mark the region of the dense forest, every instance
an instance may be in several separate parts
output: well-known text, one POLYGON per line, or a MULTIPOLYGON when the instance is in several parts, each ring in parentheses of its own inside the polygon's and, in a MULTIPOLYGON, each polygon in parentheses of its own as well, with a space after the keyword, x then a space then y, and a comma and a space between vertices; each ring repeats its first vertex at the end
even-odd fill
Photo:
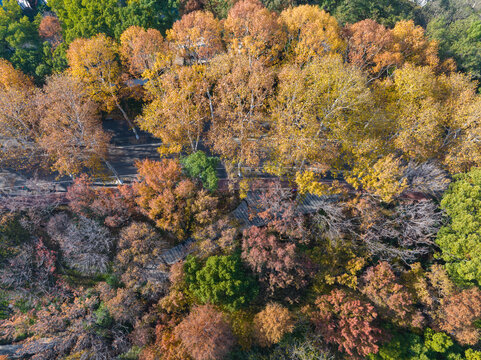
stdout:
POLYGON ((481 91, 481 4, 468 0, 435 0, 416 3, 408 0, 121 0, 69 0, 29 1, 4 0, 0 5, 0 170, 70 178, 66 192, 46 190, 31 183, 29 195, 0 193, 0 359, 129 360, 481 360, 481 91), (146 134, 160 142, 155 158, 137 160, 135 181, 111 181, 109 158, 113 134, 104 128, 107 117, 126 125, 136 142, 146 134))

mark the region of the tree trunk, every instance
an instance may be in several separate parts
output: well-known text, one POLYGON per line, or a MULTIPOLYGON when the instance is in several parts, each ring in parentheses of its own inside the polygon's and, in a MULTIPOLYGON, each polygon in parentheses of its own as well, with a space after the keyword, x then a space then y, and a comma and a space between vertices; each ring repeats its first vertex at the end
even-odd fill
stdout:
POLYGON ((130 125, 131 129, 135 135, 136 139, 139 140, 139 136, 136 129, 135 125, 132 123, 127 114, 121 106, 119 102, 116 99, 115 102, 117 107, 121 112, 124 118, 128 123, 130 125))

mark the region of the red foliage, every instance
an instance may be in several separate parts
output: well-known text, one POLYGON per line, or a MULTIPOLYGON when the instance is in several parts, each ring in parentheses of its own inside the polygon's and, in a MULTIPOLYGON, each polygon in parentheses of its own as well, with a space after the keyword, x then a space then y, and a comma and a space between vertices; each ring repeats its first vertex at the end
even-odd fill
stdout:
POLYGON ((317 329, 328 343, 333 343, 337 345, 340 351, 344 351, 353 358, 359 359, 364 358, 369 354, 378 352, 379 347, 378 345, 381 340, 381 330, 374 323, 377 317, 377 313, 372 305, 357 299, 350 298, 347 293, 341 290, 335 289, 328 295, 323 295, 316 300, 317 311, 313 314, 312 319, 317 329))
POLYGON ((102 219, 105 225, 113 228, 123 226, 137 211, 137 207, 135 203, 133 190, 131 186, 127 185, 120 186, 114 189, 110 188, 102 188, 94 189, 87 175, 84 174, 74 180, 74 184, 68 188, 67 197, 70 209, 77 214, 89 217, 94 217, 102 219))
POLYGON ((272 294, 278 288, 283 289, 288 287, 303 288, 307 283, 307 272, 304 265, 296 253, 296 244, 293 242, 280 241, 275 234, 269 232, 267 228, 261 228, 254 226, 244 231, 242 247, 242 257, 247 263, 259 276, 261 281, 265 283, 272 294))
POLYGON ((481 290, 476 287, 472 287, 474 288, 466 289, 455 295, 448 298, 447 299, 442 308, 441 329, 453 336, 457 341, 464 345, 474 345, 479 342, 481 331, 474 321, 481 320, 481 290))
POLYGON ((57 17, 48 15, 48 16, 43 17, 39 25, 39 33, 40 37, 51 42, 55 48, 62 40, 60 20, 57 17))
POLYGON ((377 266, 368 268, 362 279, 363 285, 361 289, 362 293, 366 295, 369 299, 381 309, 383 314, 388 318, 392 318, 401 325, 409 325, 421 328, 423 321, 422 315, 414 310, 414 302, 411 295, 404 286, 398 283, 397 279, 390 266, 387 262, 380 262, 377 266))

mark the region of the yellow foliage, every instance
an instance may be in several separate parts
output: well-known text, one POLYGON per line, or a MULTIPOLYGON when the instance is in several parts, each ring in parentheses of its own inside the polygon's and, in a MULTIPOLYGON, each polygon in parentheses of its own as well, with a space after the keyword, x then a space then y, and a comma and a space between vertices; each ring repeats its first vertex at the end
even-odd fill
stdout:
POLYGON ((117 60, 118 54, 117 45, 114 40, 101 33, 89 39, 78 38, 71 43, 67 53, 67 58, 69 66, 69 72, 74 76, 80 79, 88 88, 91 98, 104 105, 106 111, 111 111, 115 107, 117 99, 116 97, 120 84, 120 65, 117 60))
POLYGON ((280 18, 283 25, 286 26, 288 33, 288 43, 296 61, 302 63, 306 63, 314 57, 330 53, 342 53, 346 46, 340 34, 340 28, 336 19, 317 6, 313 5, 303 5, 292 8, 288 8, 281 13, 280 18))
POLYGON ((255 316, 254 320, 254 324, 257 342, 264 347, 279 343, 283 336, 293 331, 294 329, 294 320, 288 309, 281 305, 276 303, 269 303, 262 311, 255 316))

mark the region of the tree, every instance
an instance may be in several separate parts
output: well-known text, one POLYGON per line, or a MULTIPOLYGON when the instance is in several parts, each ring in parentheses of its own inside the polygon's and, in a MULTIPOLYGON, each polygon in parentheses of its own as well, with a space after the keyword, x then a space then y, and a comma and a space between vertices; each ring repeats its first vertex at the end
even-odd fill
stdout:
POLYGON ((380 348, 378 353, 374 355, 370 355, 369 359, 378 360, 391 360, 404 359, 408 360, 425 359, 441 359, 445 360, 454 359, 465 359, 461 355, 461 350, 459 346, 455 345, 451 338, 443 332, 436 332, 427 327, 423 337, 412 333, 402 333, 396 332, 391 340, 380 348))
POLYGON ((356 148, 362 140, 356 138, 358 133, 351 129, 363 127, 363 136, 367 138, 365 123, 366 108, 372 100, 364 75, 358 70, 345 65, 339 56, 325 56, 314 59, 304 67, 294 64, 285 64, 280 71, 277 93, 272 105, 272 128, 271 135, 275 141, 271 141, 272 146, 270 167, 276 175, 283 175, 290 168, 293 173, 306 171, 310 167, 316 169, 318 173, 322 173, 334 167, 339 158, 342 146, 347 149, 356 148), (348 123, 351 130, 346 129, 348 123))
POLYGON ((39 25, 39 36, 43 39, 49 42, 54 48, 58 46, 62 41, 61 27, 59 19, 56 16, 48 15, 43 17, 39 25))
POLYGON ((81 172, 86 168, 99 171, 101 167, 101 163, 106 161, 110 136, 102 128, 97 105, 90 97, 87 89, 79 79, 68 75, 56 75, 49 78, 42 92, 40 92, 37 98, 40 114, 39 124, 41 135, 38 139, 39 144, 52 160, 52 168, 62 174, 75 175, 81 172))
POLYGON ((479 216, 481 209, 481 169, 475 168, 469 172, 462 174, 456 175, 453 182, 441 201, 441 207, 449 217, 449 222, 438 231, 436 242, 441 250, 441 255, 446 264, 446 268, 456 283, 465 284, 473 283, 481 285, 481 253, 480 249, 481 243, 480 231, 481 227, 479 216))
POLYGON ((195 179, 200 179, 204 187, 205 188, 212 192, 216 190, 218 185, 217 168, 220 162, 218 158, 214 157, 210 157, 206 155, 203 151, 198 151, 180 160, 184 169, 187 173, 190 178, 195 179))
POLYGON ((191 234, 197 227, 201 227, 211 223, 215 219, 216 213, 217 199, 211 196, 204 190, 199 191, 191 180, 183 177, 180 162, 170 159, 164 159, 160 162, 147 160, 137 164, 141 181, 133 185, 137 195, 137 203, 156 224, 161 229, 172 232, 181 239, 185 238, 191 234))
POLYGON ((390 30, 371 19, 367 19, 351 25, 351 24, 346 25, 344 29, 344 34, 347 44, 347 54, 349 62, 364 70, 368 70, 373 78, 378 78, 393 67, 400 64, 400 54, 390 51, 393 45, 394 38, 390 30))
POLYGON ((276 62, 285 46, 287 38, 286 33, 279 23, 277 14, 268 10, 257 0, 243 0, 236 3, 230 10, 227 18, 224 23, 225 34, 225 38, 230 47, 231 52, 246 54, 249 59, 261 59, 264 63, 269 64, 276 62))
POLYGON ((269 98, 273 92, 274 77, 271 69, 265 66, 258 60, 249 60, 247 56, 241 55, 234 56, 230 55, 224 56, 220 55, 214 60, 210 68, 213 77, 218 79, 213 94, 214 113, 211 128, 208 134, 208 138, 213 150, 220 154, 227 162, 228 170, 232 171, 237 166, 237 175, 241 177, 241 166, 247 166, 256 167, 260 162, 262 138, 265 133, 265 115, 269 98))
POLYGON ((309 5, 302 5, 296 7, 290 8, 283 11, 280 16, 283 25, 287 28, 289 49, 296 62, 303 63, 308 63, 313 57, 317 57, 326 54, 331 54, 344 51, 345 46, 340 33, 340 28, 336 19, 317 6, 309 5))
POLYGON ((264 309, 255 316, 254 321, 254 326, 256 330, 256 337, 260 345, 266 347, 279 343, 285 335, 291 333, 294 329, 294 320, 288 309, 277 303, 268 303, 264 309))
POLYGON ((155 298, 160 293, 160 289, 151 282, 145 269, 157 262, 160 255, 169 248, 169 243, 160 236, 151 225, 145 223, 133 222, 129 226, 122 229, 120 233, 118 244, 118 252, 116 256, 115 266, 120 275, 122 282, 130 289, 138 291, 149 298, 155 298))
POLYGON ((386 26, 392 26, 397 22, 401 20, 407 20, 416 18, 416 6, 413 2, 406 0, 379 0, 374 2, 367 0, 346 0, 338 1, 320 0, 321 6, 325 4, 333 4, 325 9, 331 12, 342 24, 347 23, 353 23, 368 19, 372 19, 386 26))
POLYGON ((234 339, 230 328, 227 322, 223 319, 223 314, 219 312, 211 305, 202 305, 194 308, 190 313, 174 330, 175 336, 181 340, 183 345, 194 360, 220 360, 225 358, 234 344, 234 339))
POLYGON ((99 225, 96 221, 83 217, 79 217, 77 221, 73 221, 64 213, 53 216, 48 224, 47 229, 49 235, 60 247, 63 261, 72 268, 86 275, 93 275, 97 273, 106 273, 108 264, 108 255, 112 245, 112 240, 107 229, 99 225))
POLYGON ((21 8, 16 0, 5 0, 0 6, 0 57, 8 60, 18 69, 31 76, 38 76, 39 79, 50 72, 44 63, 44 56, 42 42, 39 36, 38 29, 40 18, 36 18, 32 21, 23 13, 21 8))
POLYGON ((166 30, 171 28, 173 23, 178 17, 178 2, 171 0, 137 0, 133 1, 129 1, 119 9, 120 20, 116 24, 115 32, 117 39, 125 29, 131 26, 139 26, 145 29, 155 29, 164 34, 166 30))
POLYGON ((38 120, 34 100, 34 88, 31 80, 20 71, 15 69, 8 61, 0 58, 0 132, 2 139, 0 147, 0 161, 5 164, 12 164, 16 167, 28 166, 37 161, 38 149, 34 144, 39 135, 38 124, 38 120))
POLYGON ((361 292, 369 298, 380 309, 381 314, 403 326, 409 326, 417 328, 422 328, 424 320, 421 314, 415 311, 414 304, 412 297, 407 290, 398 281, 390 266, 387 262, 380 262, 377 266, 368 268, 362 279, 362 283, 361 292))
POLYGON ((426 29, 431 38, 439 42, 440 53, 445 57, 451 57, 455 60, 459 70, 468 73, 477 79, 481 77, 480 49, 481 43, 481 22, 476 14, 473 13, 473 9, 469 6, 467 13, 472 15, 465 17, 462 11, 459 3, 453 10, 460 13, 459 16, 451 17, 447 14, 440 14, 429 22, 426 29))
POLYGON ((120 65, 118 59, 118 48, 116 43, 110 38, 101 33, 89 39, 79 38, 71 43, 67 52, 67 56, 69 67, 69 71, 71 75, 78 78, 85 86, 91 98, 101 104, 103 109, 110 111, 117 107, 138 138, 135 128, 120 103, 119 94, 121 88, 120 65))
POLYGON ((316 309, 312 315, 312 319, 317 329, 328 343, 333 343, 337 345, 340 351, 345 352, 353 358, 362 358, 370 354, 374 354, 378 352, 381 339, 381 331, 375 324, 377 314, 372 305, 359 300, 350 298, 348 294, 341 290, 334 289, 330 294, 319 297, 316 301, 316 309))
POLYGON ((54 0, 49 2, 49 6, 54 10, 59 19, 62 26, 65 39, 68 44, 79 38, 87 38, 102 33, 112 37, 115 35, 114 28, 119 19, 119 13, 118 2, 114 0, 108 0, 101 3, 92 0, 82 1, 82 2, 66 0, 54 0))
POLYGON ((398 22, 397 22, 391 32, 394 39, 394 44, 392 50, 401 54, 403 61, 420 66, 429 66, 434 68, 441 64, 438 55, 438 46, 437 42, 428 39, 425 35, 425 30, 420 26, 416 26, 413 20, 403 20, 398 22))
POLYGON ((476 345, 480 340, 481 331, 476 325, 481 318, 481 290, 475 286, 471 288, 463 290, 454 296, 447 298, 443 305, 440 328, 453 336, 460 344, 467 345, 476 345))
POLYGON ((161 153, 178 153, 184 150, 191 152, 197 151, 200 141, 205 135, 205 128, 211 116, 210 102, 208 96, 210 85, 206 75, 206 69, 204 65, 194 65, 190 66, 175 66, 157 78, 158 86, 148 86, 148 91, 152 102, 145 107, 142 116, 137 120, 142 130, 148 131, 162 140, 161 153))
POLYGON ((260 228, 253 226, 244 231, 242 246, 242 257, 252 270, 258 275, 261 282, 265 284, 270 294, 274 293, 279 289, 294 288, 299 290, 306 287, 308 271, 305 263, 301 259, 297 252, 296 242, 292 241, 282 241, 277 234, 271 232, 266 228, 260 228))
POLYGON ((163 51, 165 47, 161 33, 155 29, 149 29, 145 30, 138 26, 131 26, 124 31, 120 37, 120 55, 130 74, 135 77, 141 76, 145 70, 153 68, 157 56, 159 52, 163 51))
POLYGON ((442 222, 442 214, 438 211, 437 206, 433 201, 403 202, 397 204, 389 211, 373 200, 362 198, 357 202, 355 212, 361 216, 360 227, 360 237, 369 252, 376 257, 391 262, 396 259, 408 263, 418 261, 420 257, 432 252, 436 234, 442 222))
POLYGON ((221 35, 222 28, 219 20, 214 17, 213 14, 207 11, 194 11, 181 17, 182 18, 174 23, 172 29, 167 31, 167 39, 172 42, 178 53, 188 64, 203 63, 211 59, 222 51, 223 47, 221 35))
POLYGON ((243 306, 248 305, 250 301, 256 297, 258 290, 255 282, 253 278, 247 274, 238 255, 231 255, 227 256, 210 256, 203 266, 195 257, 189 256, 184 264, 184 269, 187 283, 191 292, 203 303, 210 303, 222 306, 231 311, 238 309, 243 306))
POLYGON ((84 174, 74 179, 73 183, 67 190, 66 196, 69 201, 69 209, 76 214, 100 220, 107 226, 111 228, 117 228, 124 225, 135 215, 139 213, 135 200, 135 196, 131 185, 123 185, 116 188, 94 188, 90 179, 84 174))

